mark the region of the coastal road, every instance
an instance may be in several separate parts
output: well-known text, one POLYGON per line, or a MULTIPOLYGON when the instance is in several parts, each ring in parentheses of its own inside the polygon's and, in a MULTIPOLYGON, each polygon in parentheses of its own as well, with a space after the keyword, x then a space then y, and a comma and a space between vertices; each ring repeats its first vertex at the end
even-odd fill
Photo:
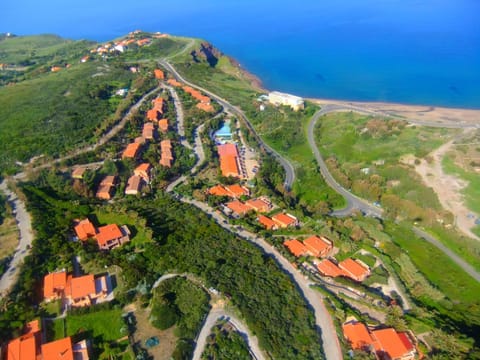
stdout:
POLYGON ((382 217, 383 210, 356 196, 341 186, 334 178, 329 171, 327 166, 320 153, 314 139, 314 129, 319 118, 324 115, 333 112, 344 111, 345 107, 338 105, 325 105, 322 109, 316 112, 309 122, 307 136, 310 147, 318 164, 321 173, 328 185, 338 193, 344 197, 347 204, 345 208, 332 212, 331 215, 341 217, 350 215, 355 211, 359 210, 366 215, 378 217, 382 217))
POLYGON ((295 180, 295 171, 293 165, 285 158, 264 142, 257 133, 245 114, 242 110, 235 106, 234 106, 224 99, 208 90, 201 87, 188 81, 182 77, 170 63, 165 60, 160 60, 159 63, 173 74, 176 80, 184 83, 203 92, 208 95, 216 101, 226 110, 236 115, 240 118, 255 137, 261 148, 271 155, 281 164, 285 171, 284 189, 288 191, 290 190, 295 180))
MULTIPOLYGON (((346 216, 350 215, 356 210, 361 210, 364 214, 382 218, 382 209, 370 204, 366 201, 354 195, 340 185, 333 177, 329 171, 319 151, 314 139, 314 131, 316 123, 320 117, 331 112, 346 111, 358 111, 352 107, 346 107, 342 105, 331 104, 329 105, 324 105, 322 109, 316 112, 310 121, 308 128, 308 141, 310 146, 319 166, 322 175, 329 186, 344 197, 347 203, 346 208, 332 212, 331 215, 336 216, 346 216)), ((414 233, 436 247, 467 273, 480 283, 480 273, 476 271, 473 267, 449 249, 443 244, 432 236, 424 231, 416 227, 412 227, 414 233)), ((464 128, 466 124, 459 124, 457 128, 464 128)))
POLYGON ((15 193, 8 189, 7 182, 8 181, 4 180, 0 184, 0 190, 7 196, 7 200, 12 204, 12 206, 19 231, 19 243, 9 264, 9 265, 0 280, 0 296, 3 296, 7 294, 15 283, 19 275, 21 266, 23 263, 25 256, 27 256, 33 240, 33 235, 30 216, 26 209, 24 202, 20 199, 19 199, 15 193))

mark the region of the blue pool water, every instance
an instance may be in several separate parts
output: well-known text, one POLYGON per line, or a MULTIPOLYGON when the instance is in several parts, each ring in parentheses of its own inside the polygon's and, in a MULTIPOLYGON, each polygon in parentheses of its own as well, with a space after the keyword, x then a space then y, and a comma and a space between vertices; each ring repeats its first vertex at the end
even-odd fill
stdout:
POLYGON ((11 32, 19 34, 54 33, 75 39, 86 38, 101 41, 112 39, 135 29, 164 32, 207 39, 226 53, 237 59, 246 69, 259 76, 266 88, 288 92, 303 96, 372 101, 383 101, 474 108, 480 108, 480 0, 306 0, 294 2, 283 0, 206 0, 202 1, 186 0, 164 1, 142 0, 131 2, 85 0, 81 2, 70 3, 53 0, 47 5, 35 0, 22 0, 3 4, 0 14, 0 32, 11 32))

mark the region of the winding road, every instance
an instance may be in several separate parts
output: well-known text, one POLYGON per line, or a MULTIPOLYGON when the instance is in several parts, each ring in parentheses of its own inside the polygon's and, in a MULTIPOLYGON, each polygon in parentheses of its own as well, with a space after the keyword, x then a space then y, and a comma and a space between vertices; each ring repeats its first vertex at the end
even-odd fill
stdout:
POLYGON ((164 59, 165 60, 159 60, 159 63, 173 74, 177 81, 182 82, 207 94, 216 101, 226 110, 236 115, 241 119, 242 119, 247 127, 255 137, 261 148, 271 155, 281 164, 285 171, 285 176, 284 187, 286 191, 290 190, 295 180, 295 171, 293 165, 285 158, 264 142, 257 133, 245 114, 242 110, 235 106, 234 106, 224 99, 208 90, 201 87, 188 81, 180 75, 172 65, 164 59))
MULTIPOLYGON (((334 190, 345 198, 347 205, 344 209, 337 210, 331 213, 335 216, 347 216, 352 214, 356 210, 360 210, 366 215, 374 216, 380 218, 382 217, 382 211, 381 209, 354 195, 340 185, 333 177, 329 171, 319 151, 314 139, 314 130, 317 122, 320 117, 331 112, 346 111, 357 111, 357 109, 352 107, 348 107, 341 105, 324 105, 322 109, 316 112, 310 121, 308 128, 308 141, 310 146, 319 166, 322 175, 326 181, 334 190)), ((412 227, 414 233, 436 247, 452 260, 456 264, 468 274, 473 277, 476 281, 480 282, 480 273, 476 271, 473 267, 434 237, 417 227, 412 227)), ((459 124, 457 128, 465 128, 466 124, 459 124)), ((358 111, 365 112, 363 109, 358 111)))

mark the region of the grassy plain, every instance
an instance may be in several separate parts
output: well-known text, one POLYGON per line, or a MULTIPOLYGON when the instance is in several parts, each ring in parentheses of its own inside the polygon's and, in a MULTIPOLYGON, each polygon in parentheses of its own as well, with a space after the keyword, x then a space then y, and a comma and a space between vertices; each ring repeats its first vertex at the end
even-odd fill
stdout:
POLYGON ((120 330, 126 327, 121 316, 122 312, 118 309, 113 309, 111 310, 102 310, 85 314, 77 315, 69 315, 66 319, 66 331, 68 336, 72 336, 79 333, 86 332, 89 336, 90 339, 97 339, 103 342, 110 342, 115 341, 128 334, 120 330))

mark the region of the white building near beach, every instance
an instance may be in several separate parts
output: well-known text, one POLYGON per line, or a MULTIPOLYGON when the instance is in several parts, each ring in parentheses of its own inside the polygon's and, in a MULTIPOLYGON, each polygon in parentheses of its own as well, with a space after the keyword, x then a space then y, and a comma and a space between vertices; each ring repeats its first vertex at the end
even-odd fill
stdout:
POLYGON ((275 105, 284 105, 289 106, 295 111, 297 111, 301 109, 304 109, 304 99, 300 97, 289 94, 283 93, 276 91, 274 91, 269 93, 268 98, 269 102, 275 105))

